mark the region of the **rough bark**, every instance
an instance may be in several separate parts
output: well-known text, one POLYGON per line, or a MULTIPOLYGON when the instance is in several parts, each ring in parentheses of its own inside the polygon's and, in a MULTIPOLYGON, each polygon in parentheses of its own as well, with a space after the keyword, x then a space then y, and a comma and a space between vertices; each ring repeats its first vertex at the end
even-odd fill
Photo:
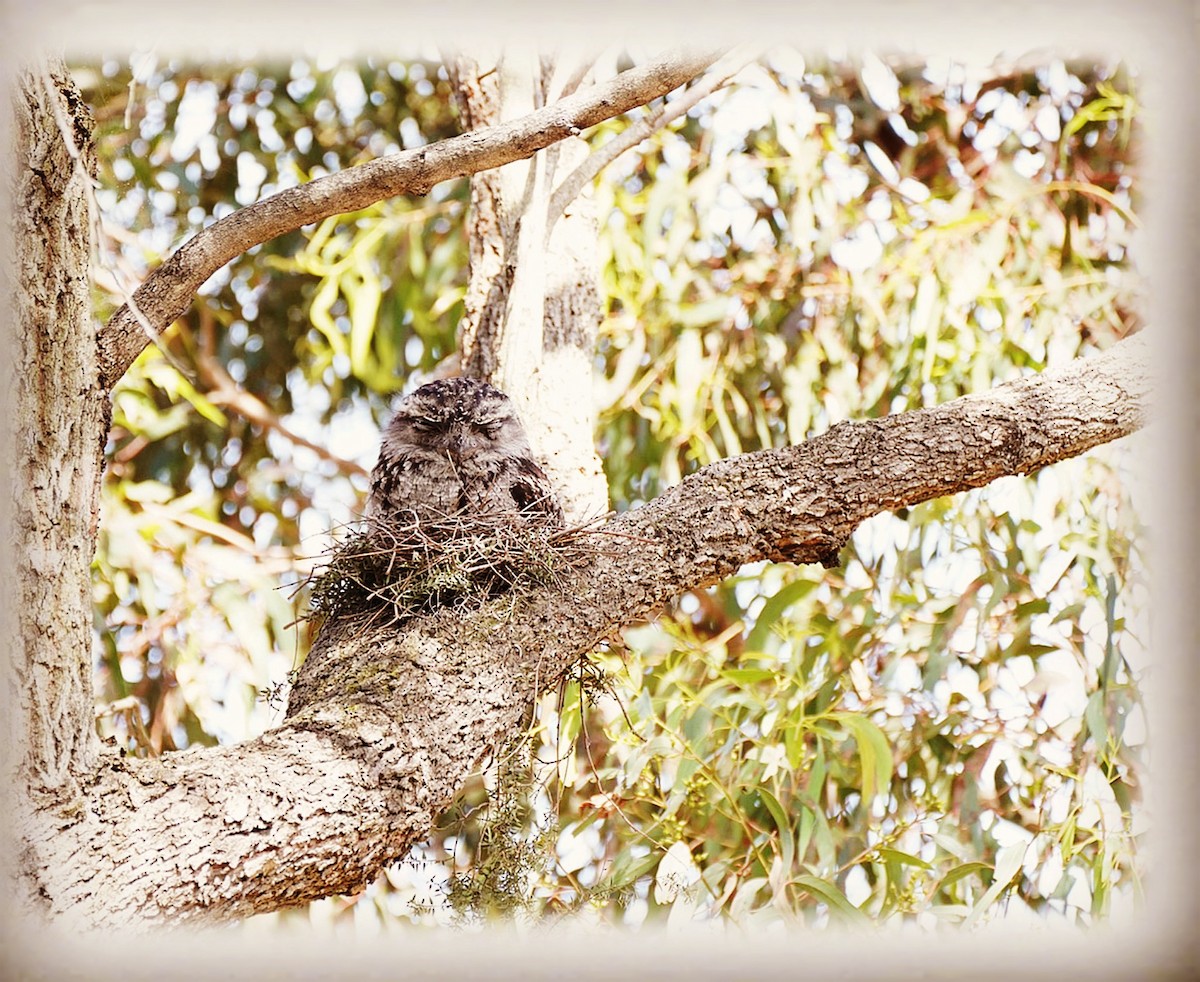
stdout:
POLYGON ((471 132, 421 148, 384 157, 284 191, 231 214, 194 236, 167 260, 133 293, 134 308, 124 304, 111 318, 101 334, 99 358, 103 381, 111 390, 146 344, 186 310, 199 287, 217 270, 250 247, 332 215, 355 211, 385 198, 405 194, 424 194, 437 183, 530 157, 539 150, 665 94, 690 80, 715 60, 718 53, 673 53, 504 124, 471 132))
POLYGON ((554 585, 485 602, 475 609, 444 608, 400 627, 365 630, 343 620, 322 633, 292 692, 287 720, 279 729, 239 746, 185 752, 160 760, 105 760, 85 813, 43 828, 38 875, 53 911, 81 916, 94 925, 221 920, 359 888, 426 834, 432 819, 491 750, 506 745, 536 696, 604 638, 685 590, 718 580, 751 560, 829 561, 859 523, 876 513, 986 484, 1002 475, 1027 473, 1137 430, 1147 417, 1150 382, 1145 341, 1135 337, 1096 357, 931 409, 870 421, 842 424, 800 446, 749 454, 711 464, 638 510, 622 515, 595 533, 598 551, 554 585))
MULTIPOLYGON (((607 485, 593 439, 596 425, 594 401, 586 396, 591 391, 596 332, 602 313, 598 283, 597 224, 589 193, 580 185, 568 201, 556 201, 555 188, 587 158, 587 146, 581 139, 569 138, 527 160, 473 176, 468 232, 471 265, 460 344, 463 373, 489 380, 513 396, 534 448, 570 518, 603 515, 608 505, 607 485)), ((510 50, 498 64, 461 56, 455 60, 454 71, 464 118, 472 128, 498 125, 531 112, 535 104, 557 101, 562 78, 574 80, 580 75, 510 50)))
POLYGON ((15 777, 37 803, 71 803, 79 796, 79 782, 94 769, 96 754, 91 675, 92 623, 90 568, 99 513, 98 494, 108 422, 107 390, 99 383, 88 273, 91 241, 86 183, 89 179, 90 113, 61 62, 23 74, 13 93, 17 164, 13 171, 11 224, 16 254, 17 349, 14 353, 15 369, 12 510, 19 569, 15 619, 20 643, 14 646, 9 699, 22 750, 15 777))

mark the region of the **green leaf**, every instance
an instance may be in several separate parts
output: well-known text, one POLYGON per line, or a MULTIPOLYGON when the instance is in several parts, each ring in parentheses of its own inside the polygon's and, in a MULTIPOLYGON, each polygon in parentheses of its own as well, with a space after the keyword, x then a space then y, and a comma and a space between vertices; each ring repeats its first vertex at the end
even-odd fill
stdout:
POLYGON ((829 718, 835 718, 854 735, 858 749, 862 778, 862 793, 864 806, 868 808, 875 795, 889 791, 893 770, 892 751, 886 737, 878 726, 863 716, 845 713, 832 713, 829 718))
POLYGON ((1050 602, 1044 598, 1038 598, 1017 605, 1015 609, 1014 614, 1017 620, 1025 621, 1035 615, 1047 613, 1050 609, 1050 602))
POLYGON ((628 853, 621 854, 614 863, 611 871, 607 880, 608 885, 615 889, 620 889, 632 883, 658 866, 662 855, 655 849, 645 856, 637 858, 628 853))
POLYGON ((742 882, 738 887, 730 904, 729 913, 730 918, 735 924, 752 912, 759 891, 768 884, 767 877, 753 877, 742 882))
POLYGON ((839 915, 852 924, 859 926, 867 926, 871 921, 845 897, 844 893, 833 884, 809 875, 801 875, 794 878, 792 882, 825 903, 830 909, 831 914, 839 915))
POLYGON ((945 889, 962 879, 969 876, 992 870, 992 866, 986 862, 972 861, 954 867, 945 874, 938 883, 939 889, 945 889))
POLYGON ((142 370, 145 377, 174 398, 181 398, 194 407, 201 416, 223 429, 228 426, 228 420, 224 413, 205 396, 198 391, 171 363, 166 360, 156 348, 148 348, 147 351, 154 351, 157 357, 149 356, 143 365, 142 370))
POLYGON ((804 735, 805 727, 802 720, 792 722, 784 725, 783 731, 785 751, 790 769, 794 771, 798 770, 803 762, 806 750, 804 735))
POLYGON ((1106 694, 1102 689, 1090 694, 1085 707, 1084 718, 1088 730, 1096 744, 1097 751, 1102 754, 1107 754, 1109 747, 1109 729, 1105 709, 1105 698, 1106 694))
POLYGON ((559 716, 558 745, 563 748, 572 746, 581 729, 582 721, 581 696, 578 681, 571 681, 564 686, 562 700, 562 706, 559 716))
POLYGON ((766 651, 764 645, 774 626, 788 609, 818 587, 820 581, 805 579, 800 579, 787 584, 765 602, 746 641, 746 650, 760 652, 766 651))
POLYGON ((787 814, 779 800, 770 792, 764 788, 760 788, 758 793, 771 816, 778 830, 781 849, 780 858, 785 878, 791 873, 795 856, 795 840, 787 814))
POLYGON ((898 863, 902 865, 914 866, 926 870, 934 870, 932 865, 916 856, 888 847, 880 847, 876 853, 884 860, 898 863))
POLYGON ((336 324, 331 314, 332 307, 339 295, 338 281, 332 277, 326 277, 319 285, 309 306, 309 319, 325 338, 333 354, 347 354, 346 340, 336 324))
POLYGON ((739 686, 747 686, 752 684, 774 680, 778 677, 777 672, 768 669, 748 668, 731 668, 722 670, 721 676, 739 686))
POLYGON ((797 838, 796 856, 799 862, 803 864, 816 823, 815 811, 806 805, 801 805, 797 838))
POLYGON ((372 373, 372 341, 375 332, 379 308, 382 298, 382 289, 379 279, 370 265, 370 259, 366 259, 342 279, 342 289, 346 296, 350 325, 350 354, 352 371, 359 377, 369 377, 372 373))
POLYGON ((924 338, 924 355, 921 371, 921 380, 927 383, 932 379, 938 347, 938 314, 941 308, 939 284, 934 277, 923 277, 918 284, 916 298, 910 317, 910 328, 913 338, 924 338))
POLYGON ((1008 889, 1012 881, 1021 869, 1028 846, 1023 842, 1015 842, 998 850, 993 882, 980 899, 973 905, 971 913, 963 925, 968 928, 975 925, 987 910, 1004 891, 1008 889))

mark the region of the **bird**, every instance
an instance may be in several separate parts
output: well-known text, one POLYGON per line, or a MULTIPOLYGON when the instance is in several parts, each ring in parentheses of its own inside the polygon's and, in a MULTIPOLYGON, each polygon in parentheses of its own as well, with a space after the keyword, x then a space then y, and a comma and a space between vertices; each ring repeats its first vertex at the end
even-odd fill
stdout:
POLYGON ((533 458, 529 440, 511 399, 504 392, 477 378, 453 377, 426 383, 398 401, 382 435, 379 459, 371 472, 369 492, 364 512, 369 523, 437 523, 456 518, 507 519, 561 526, 564 514, 548 478, 533 458))

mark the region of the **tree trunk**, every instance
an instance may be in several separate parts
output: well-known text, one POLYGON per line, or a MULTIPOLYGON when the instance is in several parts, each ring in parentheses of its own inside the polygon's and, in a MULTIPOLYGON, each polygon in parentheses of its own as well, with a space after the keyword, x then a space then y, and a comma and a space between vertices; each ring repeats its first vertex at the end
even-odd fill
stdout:
MULTIPOLYGON (((62 63, 55 60, 36 72, 22 73, 12 101, 16 150, 11 223, 17 259, 14 448, 11 512, 19 572, 15 611, 19 644, 13 645, 13 670, 9 675, 10 732, 8 741, 10 777, 28 793, 16 801, 18 821, 32 822, 47 837, 57 824, 75 821, 86 805, 86 792, 97 765, 92 682, 93 618, 89 577, 99 514, 99 487, 109 416, 108 392, 100 383, 89 282, 90 233, 88 183, 93 179, 90 112, 62 63)), ((30 838, 27 875, 48 842, 30 838)), ((38 892, 37 877, 24 876, 21 884, 29 896, 38 892)))
MULTIPOLYGON (((597 224, 589 192, 579 195, 560 217, 550 210, 554 188, 588 155, 585 141, 570 137, 530 158, 472 176, 468 232, 471 266, 460 343, 463 373, 491 381, 514 398, 536 454, 555 487, 569 520, 586 520, 603 514, 608 508, 607 484, 594 446, 595 408, 591 398, 596 329, 602 314, 598 285, 597 224)), ((562 88, 579 82, 583 73, 538 60, 533 53, 508 50, 502 59, 482 62, 462 55, 455 60, 454 70, 464 122, 472 130, 512 120, 572 93, 562 88)))

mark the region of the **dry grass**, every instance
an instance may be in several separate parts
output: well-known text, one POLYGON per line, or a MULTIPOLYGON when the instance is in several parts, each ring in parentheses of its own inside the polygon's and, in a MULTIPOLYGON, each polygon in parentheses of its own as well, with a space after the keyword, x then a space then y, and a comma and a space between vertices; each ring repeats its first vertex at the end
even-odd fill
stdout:
POLYGON ((491 516, 452 516, 433 522, 400 521, 392 522, 371 521, 363 531, 352 531, 330 553, 326 565, 311 578, 310 616, 370 615, 372 620, 401 621, 421 612, 474 597, 499 595, 523 586, 556 582, 569 568, 597 554, 595 524, 566 528, 523 520, 504 514, 491 516))

